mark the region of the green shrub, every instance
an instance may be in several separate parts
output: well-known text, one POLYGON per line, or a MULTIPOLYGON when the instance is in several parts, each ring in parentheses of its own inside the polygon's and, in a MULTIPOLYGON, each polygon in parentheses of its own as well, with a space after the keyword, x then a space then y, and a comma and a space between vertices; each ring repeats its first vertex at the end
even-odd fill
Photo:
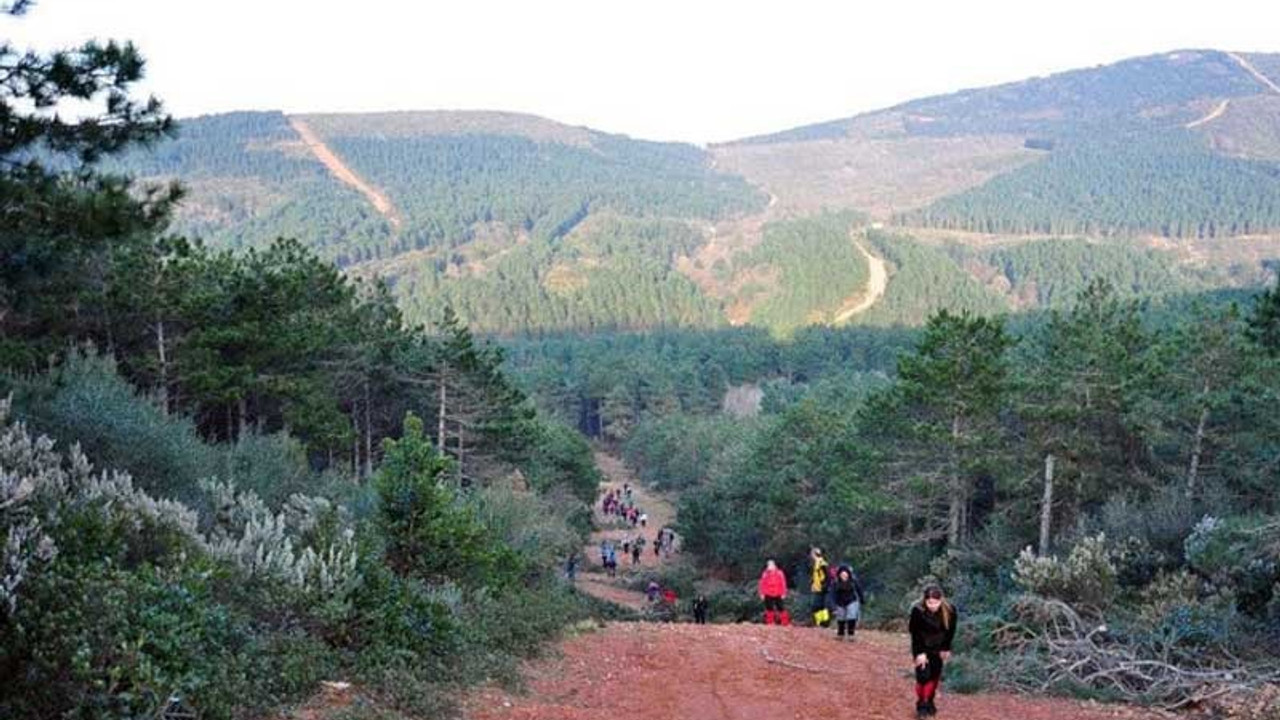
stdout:
POLYGON ((129 473, 140 487, 152 495, 190 501, 196 497, 196 481, 216 466, 217 453, 200 439, 193 424, 181 417, 167 416, 154 403, 138 394, 118 373, 115 360, 91 349, 69 352, 61 365, 48 375, 14 379, 14 414, 67 448, 76 442, 95 465, 129 473))
POLYGON ((6 717, 48 717, 72 714, 105 718, 156 716, 175 696, 206 718, 230 718, 250 708, 264 709, 312 688, 334 662, 329 649, 304 637, 259 635, 248 618, 217 601, 214 575, 196 567, 162 570, 147 565, 131 571, 105 564, 76 564, 60 561, 31 582, 29 597, 1 633, 0 667, 7 668, 0 714, 6 717))
POLYGON ((402 438, 384 441, 384 459, 372 483, 379 495, 381 529, 386 539, 386 560, 398 572, 419 577, 429 582, 451 580, 477 586, 488 584, 503 585, 514 583, 523 571, 517 554, 493 535, 476 517, 473 509, 460 502, 445 481, 451 462, 438 454, 425 434, 421 420, 410 414, 405 419, 402 438))
POLYGON ((1106 538, 1102 534, 1083 540, 1074 547, 1066 559, 1062 560, 1055 556, 1039 557, 1028 546, 1015 561, 1013 577, 1016 583, 1028 592, 1085 606, 1095 610, 1102 610, 1109 606, 1116 593, 1116 570, 1106 546, 1106 538))
POLYGON ((975 694, 989 689, 991 685, 986 666, 967 655, 956 655, 947 663, 946 672, 946 686, 948 690, 960 694, 975 694))

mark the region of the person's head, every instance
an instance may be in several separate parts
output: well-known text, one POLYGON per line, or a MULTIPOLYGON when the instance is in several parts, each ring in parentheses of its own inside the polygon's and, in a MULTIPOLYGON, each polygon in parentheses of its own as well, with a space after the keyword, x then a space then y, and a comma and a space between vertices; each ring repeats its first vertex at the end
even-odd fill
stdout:
POLYGON ((818 558, 822 557, 822 553, 821 549, 815 546, 811 550, 811 557, 818 558))
POLYGON ((951 609, 945 598, 943 591, 940 586, 934 585, 930 585, 925 588, 922 599, 922 604, 925 610, 931 613, 940 613, 944 627, 950 626, 951 609))
POLYGON ((848 581, 851 577, 851 570, 847 567, 841 567, 838 572, 838 576, 840 580, 844 581, 848 581))
POLYGON ((766 570, 776 570, 777 566, 774 559, 768 559, 766 563, 766 570))

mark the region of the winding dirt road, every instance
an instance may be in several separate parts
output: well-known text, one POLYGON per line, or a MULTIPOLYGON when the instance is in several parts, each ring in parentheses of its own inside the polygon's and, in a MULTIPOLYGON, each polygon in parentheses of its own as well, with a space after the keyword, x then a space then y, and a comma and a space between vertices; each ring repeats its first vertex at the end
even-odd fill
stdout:
POLYGON ((1200 118, 1184 125, 1184 129, 1192 129, 1212 121, 1223 115, 1229 106, 1230 100, 1226 99, 1220 102, 1211 112, 1200 118))
POLYGON ((839 325, 872 307, 886 293, 888 277, 887 266, 882 259, 871 254, 863 244, 855 237, 853 241, 854 245, 866 258, 868 265, 868 279, 866 287, 835 314, 833 321, 833 325, 839 325))

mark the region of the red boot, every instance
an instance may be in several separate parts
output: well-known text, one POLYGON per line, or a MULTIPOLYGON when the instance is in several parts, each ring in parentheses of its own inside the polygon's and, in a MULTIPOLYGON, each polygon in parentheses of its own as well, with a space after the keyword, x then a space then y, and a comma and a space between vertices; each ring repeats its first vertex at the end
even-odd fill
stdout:
POLYGON ((784 610, 780 614, 780 624, 784 626, 791 626, 791 620, 788 611, 784 610))
POLYGON ((775 624, 775 612, 771 610, 765 610, 765 625, 771 625, 775 624))

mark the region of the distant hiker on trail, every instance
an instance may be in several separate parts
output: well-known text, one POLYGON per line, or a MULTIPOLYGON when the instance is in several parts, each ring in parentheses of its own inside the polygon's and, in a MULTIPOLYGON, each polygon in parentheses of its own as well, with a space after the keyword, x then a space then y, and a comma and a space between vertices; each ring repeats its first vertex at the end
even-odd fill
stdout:
POLYGON ((623 536, 622 549, 624 556, 630 553, 632 541, 630 535, 623 536))
POLYGON ((649 603, 653 603, 657 601, 661 588, 659 584, 656 581, 651 579, 648 583, 645 591, 647 600, 649 603))
POLYGON ((675 539, 675 532, 669 527, 665 527, 660 530, 659 536, 662 540, 662 552, 663 556, 669 558, 674 551, 675 539))
POLYGON ((661 593, 661 598, 664 605, 674 613, 675 610, 678 603, 678 598, 674 590, 670 587, 665 587, 661 593))
POLYGON ((699 594, 692 604, 692 612, 695 624, 706 624, 707 620, 707 615, 709 604, 705 595, 699 594))
POLYGON ((647 527, 647 523, 648 515, 644 512, 639 512, 638 519, 641 527, 647 527))
POLYGON ((641 536, 634 541, 632 545, 632 558, 633 564, 641 564, 641 555, 646 542, 645 538, 641 536))
POLYGON ((958 618, 954 607, 946 600, 940 587, 933 585, 925 589, 921 600, 912 607, 909 622, 912 655, 915 667, 917 704, 916 713, 917 718, 925 718, 936 714, 935 697, 941 681, 944 663, 949 660, 958 618))
POLYGON ((617 567, 617 555, 615 547, 611 544, 609 544, 607 554, 604 561, 604 567, 608 577, 616 577, 617 567))
POLYGON ((837 638, 842 639, 847 636, 849 640, 853 640, 857 624, 860 617, 861 605, 864 599, 862 587, 850 567, 842 564, 837 571, 835 580, 831 582, 828 594, 829 602, 832 607, 837 627, 837 638))
POLYGON ((784 602, 787 594, 787 586, 785 574, 779 569, 773 559, 769 559, 759 581, 758 592, 759 596, 764 603, 765 609, 764 619, 766 625, 772 625, 776 622, 785 626, 790 624, 790 617, 785 608, 784 602))
POLYGON ((567 579, 571 582, 576 581, 576 572, 578 559, 576 553, 570 553, 570 554, 566 562, 565 570, 567 579))
POLYGON ((810 554, 809 569, 810 573, 811 611, 815 626, 824 627, 830 626, 830 613, 827 608, 828 564, 819 547, 813 547, 810 554))

